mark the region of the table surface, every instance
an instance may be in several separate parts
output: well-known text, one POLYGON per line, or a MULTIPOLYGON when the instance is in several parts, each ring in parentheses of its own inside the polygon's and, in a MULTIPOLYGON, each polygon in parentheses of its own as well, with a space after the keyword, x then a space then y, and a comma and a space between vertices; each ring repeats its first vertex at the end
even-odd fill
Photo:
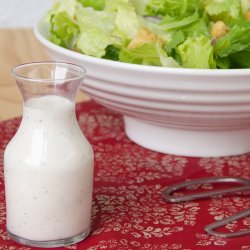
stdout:
MULTIPOLYGON (((162 190, 167 186, 188 180, 199 178, 221 176, 230 176, 250 178, 250 154, 232 157, 216 158, 196 158, 156 153, 135 144, 127 138, 124 132, 124 123, 121 115, 103 107, 92 101, 79 103, 76 107, 77 119, 82 130, 94 149, 95 159, 94 183, 92 209, 92 228, 91 235, 85 240, 78 244, 64 248, 55 249, 94 250, 174 250, 250 250, 250 244, 249 237, 244 237, 232 239, 225 239, 205 234, 204 226, 240 211, 250 208, 250 198, 249 193, 215 197, 211 198, 178 203, 166 203, 162 198, 162 190)), ((15 133, 20 123, 20 118, 6 121, 0 123, 0 250, 10 250, 44 250, 40 248, 22 247, 10 240, 6 232, 3 161, 3 151, 9 141, 15 133)), ((218 229, 228 232, 250 229, 250 216, 241 220, 228 224, 225 228, 218 229)), ((178 194, 201 192, 212 190, 211 184, 189 186, 189 190, 179 190, 178 194)), ((41 200, 44 196, 38 196, 37 200, 43 216, 51 211, 47 203, 41 200)), ((217 186, 217 189, 230 187, 229 183, 217 186)), ((65 196, 70 192, 70 188, 65 190, 65 196)), ((60 221, 57 216, 52 221, 60 221)), ((59 218, 64 213, 59 213, 59 218)))
MULTIPOLYGON (((35 61, 40 61, 49 60, 48 56, 47 56, 43 47, 39 43, 34 36, 31 29, 0 29, 0 71, 0 121, 10 119, 22 115, 22 98, 17 87, 13 78, 10 73, 11 68, 17 65, 24 63, 35 61)), ((79 92, 77 97, 77 101, 87 100, 88 98, 83 92, 79 92)))

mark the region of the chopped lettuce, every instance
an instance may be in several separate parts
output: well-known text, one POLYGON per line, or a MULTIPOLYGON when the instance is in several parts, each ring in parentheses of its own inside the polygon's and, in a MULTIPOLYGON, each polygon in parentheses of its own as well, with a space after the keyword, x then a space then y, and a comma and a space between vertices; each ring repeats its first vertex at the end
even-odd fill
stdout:
POLYGON ((199 17, 200 16, 196 13, 195 13, 192 15, 181 19, 177 17, 165 16, 165 17, 160 24, 161 28, 167 31, 170 30, 174 29, 178 29, 178 30, 191 24, 197 21, 198 21, 199 17))
POLYGON ((241 1, 237 0, 219 0, 221 1, 215 0, 205 0, 205 9, 208 14, 212 19, 219 20, 226 22, 239 19, 241 15, 241 1))
POLYGON ((110 45, 108 46, 107 46, 105 55, 101 58, 112 60, 115 61, 119 61, 119 59, 120 49, 114 46, 115 45, 110 45))
POLYGON ((106 54, 106 50, 105 50, 108 45, 112 44, 112 40, 109 35, 104 32, 101 32, 97 27, 93 27, 89 28, 85 27, 87 28, 84 31, 80 36, 77 42, 77 48, 85 54, 90 55, 96 57, 101 57, 105 55, 106 54), (98 33, 98 36, 96 36, 96 33, 98 33))
MULTIPOLYGON (((80 28, 82 33, 84 33, 85 29, 94 27, 98 29, 99 32, 103 32, 107 34, 112 34, 112 33, 115 28, 115 24, 114 19, 115 15, 113 13, 109 13, 97 11, 92 10, 92 9, 83 8, 77 10, 76 13, 77 22, 80 28)), ((96 33, 97 37, 100 34, 96 33)))
POLYGON ((154 16, 158 16, 159 15, 163 16, 168 15, 174 17, 186 17, 193 14, 196 10, 199 4, 199 0, 149 0, 148 4, 146 6, 146 14, 154 16))
POLYGON ((93 56, 97 57, 101 57, 105 55, 106 51, 105 50, 107 46, 113 43, 112 33, 115 28, 114 17, 113 13, 108 13, 100 11, 96 11, 92 9, 83 8, 76 11, 76 16, 81 33, 77 41, 76 46, 82 53, 93 56))
POLYGON ((103 10, 105 6, 105 0, 76 0, 79 2, 85 7, 91 7, 96 10, 103 10))
POLYGON ((238 53, 236 52, 243 51, 249 48, 250 50, 250 22, 244 22, 246 23, 240 25, 236 24, 236 25, 232 27, 228 34, 227 34, 216 42, 214 48, 214 50, 215 54, 221 57, 225 57, 231 54, 238 53))
POLYGON ((173 35, 170 41, 170 42, 165 45, 165 48, 164 48, 167 53, 171 53, 176 47, 185 41, 185 36, 183 32, 181 31, 176 31, 173 35))
POLYGON ((250 10, 250 0, 241 0, 241 4, 242 12, 244 13, 250 10))
POLYGON ((61 12, 56 15, 51 16, 51 30, 50 28, 51 36, 51 41, 63 47, 68 48, 73 48, 75 43, 76 38, 79 32, 79 28, 77 24, 71 19, 70 15, 66 12, 61 12))
POLYGON ((124 62, 128 62, 134 64, 150 65, 157 66, 177 67, 179 66, 177 62, 172 58, 169 58, 163 49, 160 48, 158 44, 144 43, 141 47, 130 49, 122 49, 121 53, 120 54, 120 61, 124 62))
POLYGON ((52 16, 57 15, 55 14, 60 14, 61 12, 65 12, 71 17, 69 18, 73 18, 75 14, 75 12, 77 8, 78 3, 74 0, 61 0, 56 2, 55 2, 52 8, 50 9, 45 17, 48 20, 50 20, 52 16))
POLYGON ((185 34, 186 38, 189 37, 196 37, 202 35, 202 34, 208 36, 210 35, 209 30, 209 29, 206 24, 204 19, 199 18, 197 21, 193 22, 186 26, 182 28, 183 33, 185 34))
POLYGON ((230 60, 236 69, 237 68, 250 68, 250 50, 248 51, 241 52, 243 51, 241 51, 234 54, 231 54, 229 58, 230 58, 230 60))
POLYGON ((250 68, 250 42, 249 44, 250 38, 250 22, 244 24, 238 25, 233 26, 229 33, 222 38, 217 41, 214 46, 214 53, 217 58, 216 60, 218 67, 223 68, 237 68, 250 68), (226 66, 224 65, 226 61, 226 66), (220 63, 223 62, 224 64, 220 63))
POLYGON ((211 44, 210 39, 207 37, 202 35, 202 36, 195 38, 190 38, 186 39, 184 43, 180 45, 179 45, 177 50, 180 57, 182 66, 186 67, 187 68, 202 68, 207 69, 216 67, 215 61, 213 55, 213 48, 211 44))
POLYGON ((250 51, 243 51, 245 52, 239 51, 241 52, 234 53, 227 57, 219 57, 216 59, 216 63, 218 67, 222 69, 239 68, 250 68, 250 51))
POLYGON ((137 14, 141 15, 145 14, 145 9, 148 4, 149 0, 131 0, 131 2, 134 6, 137 14))
POLYGON ((139 21, 137 18, 136 12, 135 11, 135 7, 131 4, 129 0, 117 0, 115 1, 111 0, 107 0, 106 7, 106 11, 108 12, 112 12, 116 13, 115 21, 116 27, 116 32, 121 36, 126 39, 131 39, 135 36, 138 31, 139 26, 139 21))
POLYGON ((176 67, 221 69, 236 68, 250 68, 250 19, 250 0, 114 0, 58 0, 48 12, 45 18, 50 24, 50 40, 63 47, 74 50, 87 55, 122 62, 165 67, 176 67))
POLYGON ((163 17, 166 13, 166 2, 163 0, 150 0, 148 4, 146 6, 146 11, 145 11, 147 15, 156 16, 163 15, 163 17))

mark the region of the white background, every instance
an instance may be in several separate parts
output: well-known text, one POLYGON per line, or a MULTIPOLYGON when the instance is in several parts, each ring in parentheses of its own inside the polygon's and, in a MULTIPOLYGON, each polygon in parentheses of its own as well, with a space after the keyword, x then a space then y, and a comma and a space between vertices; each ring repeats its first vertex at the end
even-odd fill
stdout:
POLYGON ((0 0, 0 28, 8 28, 23 27, 21 28, 28 27, 32 27, 46 12, 53 4, 54 0, 0 0))

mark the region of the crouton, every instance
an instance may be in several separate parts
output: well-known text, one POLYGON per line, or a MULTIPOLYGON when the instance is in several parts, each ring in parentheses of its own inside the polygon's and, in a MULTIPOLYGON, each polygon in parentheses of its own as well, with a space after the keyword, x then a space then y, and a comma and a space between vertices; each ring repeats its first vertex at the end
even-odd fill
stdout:
POLYGON ((226 24, 222 21, 218 21, 212 26, 211 33, 212 37, 216 39, 217 40, 221 38, 227 34, 229 30, 226 24))
POLYGON ((141 47, 143 44, 148 43, 157 43, 162 47, 164 43, 163 39, 159 37, 154 33, 147 28, 141 28, 143 29, 139 30, 137 34, 133 40, 129 43, 128 48, 132 48, 130 49, 141 47))
POLYGON ((245 12, 244 15, 246 19, 246 20, 250 21, 250 10, 249 10, 245 12))

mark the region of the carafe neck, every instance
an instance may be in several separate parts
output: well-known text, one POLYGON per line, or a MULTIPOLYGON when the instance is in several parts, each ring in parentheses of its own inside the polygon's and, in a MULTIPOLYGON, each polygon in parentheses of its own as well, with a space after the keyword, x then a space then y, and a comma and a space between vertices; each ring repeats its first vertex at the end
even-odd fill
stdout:
POLYGON ((29 101, 38 98, 46 96, 55 96, 62 97, 67 99, 73 103, 75 99, 78 90, 83 80, 85 73, 85 69, 79 66, 71 64, 66 63, 48 62, 43 62, 39 63, 33 63, 20 65, 14 68, 12 72, 15 78, 19 89, 22 95, 24 100, 24 104, 29 101))

